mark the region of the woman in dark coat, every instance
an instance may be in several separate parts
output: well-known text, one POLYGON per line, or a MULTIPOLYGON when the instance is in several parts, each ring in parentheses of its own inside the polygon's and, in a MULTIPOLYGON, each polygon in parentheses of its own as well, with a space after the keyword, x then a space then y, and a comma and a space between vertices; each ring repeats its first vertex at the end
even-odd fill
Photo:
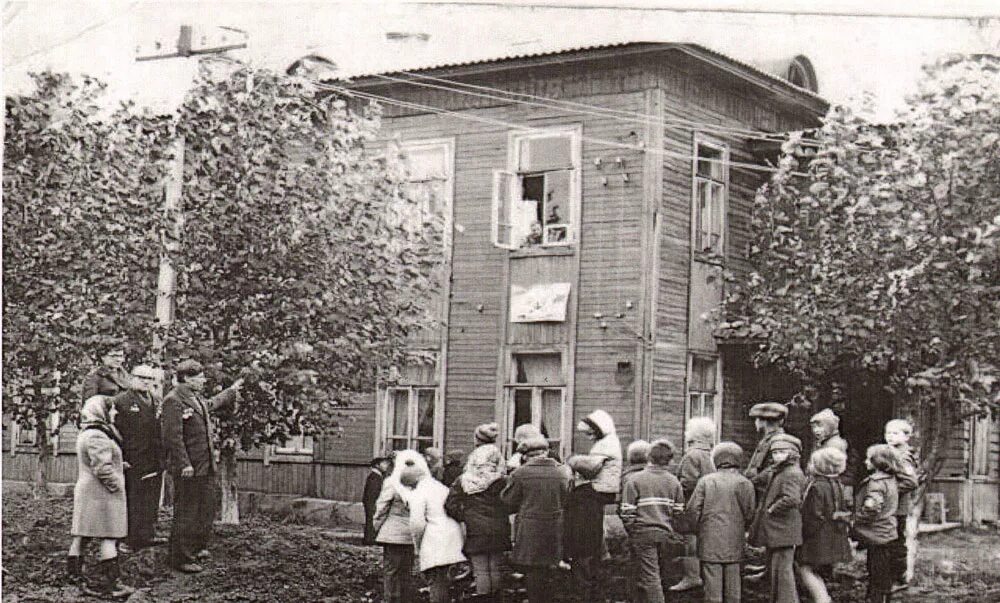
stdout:
POLYGON ((471 561, 475 578, 477 596, 489 597, 500 590, 502 578, 501 566, 503 553, 511 549, 509 513, 499 496, 506 484, 502 469, 504 465, 500 451, 494 444, 487 444, 474 449, 470 455, 463 473, 454 481, 445 504, 445 510, 454 520, 466 523, 466 533, 463 552, 471 561))
POLYGON ((808 591, 814 603, 832 603, 824 581, 832 578, 833 564, 851 560, 852 555, 847 535, 849 514, 847 508, 844 487, 838 479, 846 468, 847 455, 837 448, 826 447, 816 450, 811 456, 809 466, 809 476, 804 490, 802 512, 802 530, 803 542, 796 552, 799 579, 808 591))

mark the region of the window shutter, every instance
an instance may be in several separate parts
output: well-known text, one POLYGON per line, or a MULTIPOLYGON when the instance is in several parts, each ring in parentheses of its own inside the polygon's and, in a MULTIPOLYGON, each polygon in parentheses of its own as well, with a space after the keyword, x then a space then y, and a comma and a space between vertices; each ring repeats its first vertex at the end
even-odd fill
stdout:
POLYGON ((520 200, 521 194, 519 177, 514 173, 496 169, 493 174, 493 211, 492 232, 494 245, 507 249, 516 249, 518 244, 514 236, 514 218, 515 204, 520 200))

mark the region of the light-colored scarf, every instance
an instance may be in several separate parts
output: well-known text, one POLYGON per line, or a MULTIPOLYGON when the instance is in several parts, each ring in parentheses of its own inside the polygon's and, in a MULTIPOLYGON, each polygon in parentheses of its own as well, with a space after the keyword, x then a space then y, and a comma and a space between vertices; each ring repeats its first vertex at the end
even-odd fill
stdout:
POLYGON ((463 473, 460 477, 462 489, 466 494, 470 495, 485 491, 495 482, 503 477, 503 460, 499 448, 491 443, 475 448, 470 454, 463 473))
POLYGON ((109 397, 102 395, 95 395, 86 400, 80 412, 80 421, 82 429, 96 429, 105 433, 118 444, 121 445, 122 441, 122 437, 117 428, 110 419, 109 406, 111 403, 109 397))

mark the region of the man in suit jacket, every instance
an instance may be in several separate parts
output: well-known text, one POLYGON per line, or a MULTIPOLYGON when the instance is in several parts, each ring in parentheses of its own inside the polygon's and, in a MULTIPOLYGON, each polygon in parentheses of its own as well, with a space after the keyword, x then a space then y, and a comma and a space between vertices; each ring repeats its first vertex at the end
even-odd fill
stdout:
POLYGON ((156 375, 153 368, 140 364, 133 369, 131 388, 110 398, 118 411, 115 420, 115 425, 121 434, 123 459, 126 464, 125 478, 128 518, 128 535, 122 548, 136 550, 155 544, 163 544, 165 540, 155 538, 154 531, 157 518, 162 481, 163 455, 160 424, 158 413, 160 402, 154 391, 156 375))
POLYGON ((375 457, 370 464, 371 470, 367 476, 363 492, 363 505, 365 512, 365 519, 364 544, 374 544, 376 535, 373 520, 376 508, 376 503, 381 491, 385 475, 388 473, 389 461, 386 457, 375 457))
POLYGON ((163 399, 162 428, 167 450, 167 464, 175 483, 174 504, 174 516, 170 539, 170 563, 175 568, 188 573, 200 572, 203 568, 195 562, 198 558, 208 558, 207 546, 216 509, 213 500, 213 478, 216 472, 216 465, 209 412, 235 402, 243 380, 238 378, 230 387, 208 400, 202 398, 201 393, 205 387, 206 379, 202 365, 195 360, 185 360, 178 365, 176 370, 177 386, 163 399))
POLYGON ((124 368, 125 353, 123 348, 117 347, 110 350, 102 356, 102 365, 94 369, 84 378, 82 396, 83 402, 96 395, 114 396, 129 389, 131 380, 128 373, 124 368))

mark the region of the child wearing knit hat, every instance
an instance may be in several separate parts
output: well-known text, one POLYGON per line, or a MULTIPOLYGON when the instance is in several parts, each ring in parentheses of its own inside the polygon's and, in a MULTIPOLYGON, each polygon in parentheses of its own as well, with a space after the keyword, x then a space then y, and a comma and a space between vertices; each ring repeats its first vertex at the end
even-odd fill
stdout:
POLYGON ((847 461, 847 455, 837 448, 825 447, 812 452, 809 463, 810 471, 805 485, 802 509, 803 524, 802 531, 803 543, 796 551, 799 578, 810 594, 814 603, 832 603, 824 580, 832 579, 833 564, 851 560, 852 556, 847 533, 849 515, 844 487, 838 479, 845 469, 847 461))

